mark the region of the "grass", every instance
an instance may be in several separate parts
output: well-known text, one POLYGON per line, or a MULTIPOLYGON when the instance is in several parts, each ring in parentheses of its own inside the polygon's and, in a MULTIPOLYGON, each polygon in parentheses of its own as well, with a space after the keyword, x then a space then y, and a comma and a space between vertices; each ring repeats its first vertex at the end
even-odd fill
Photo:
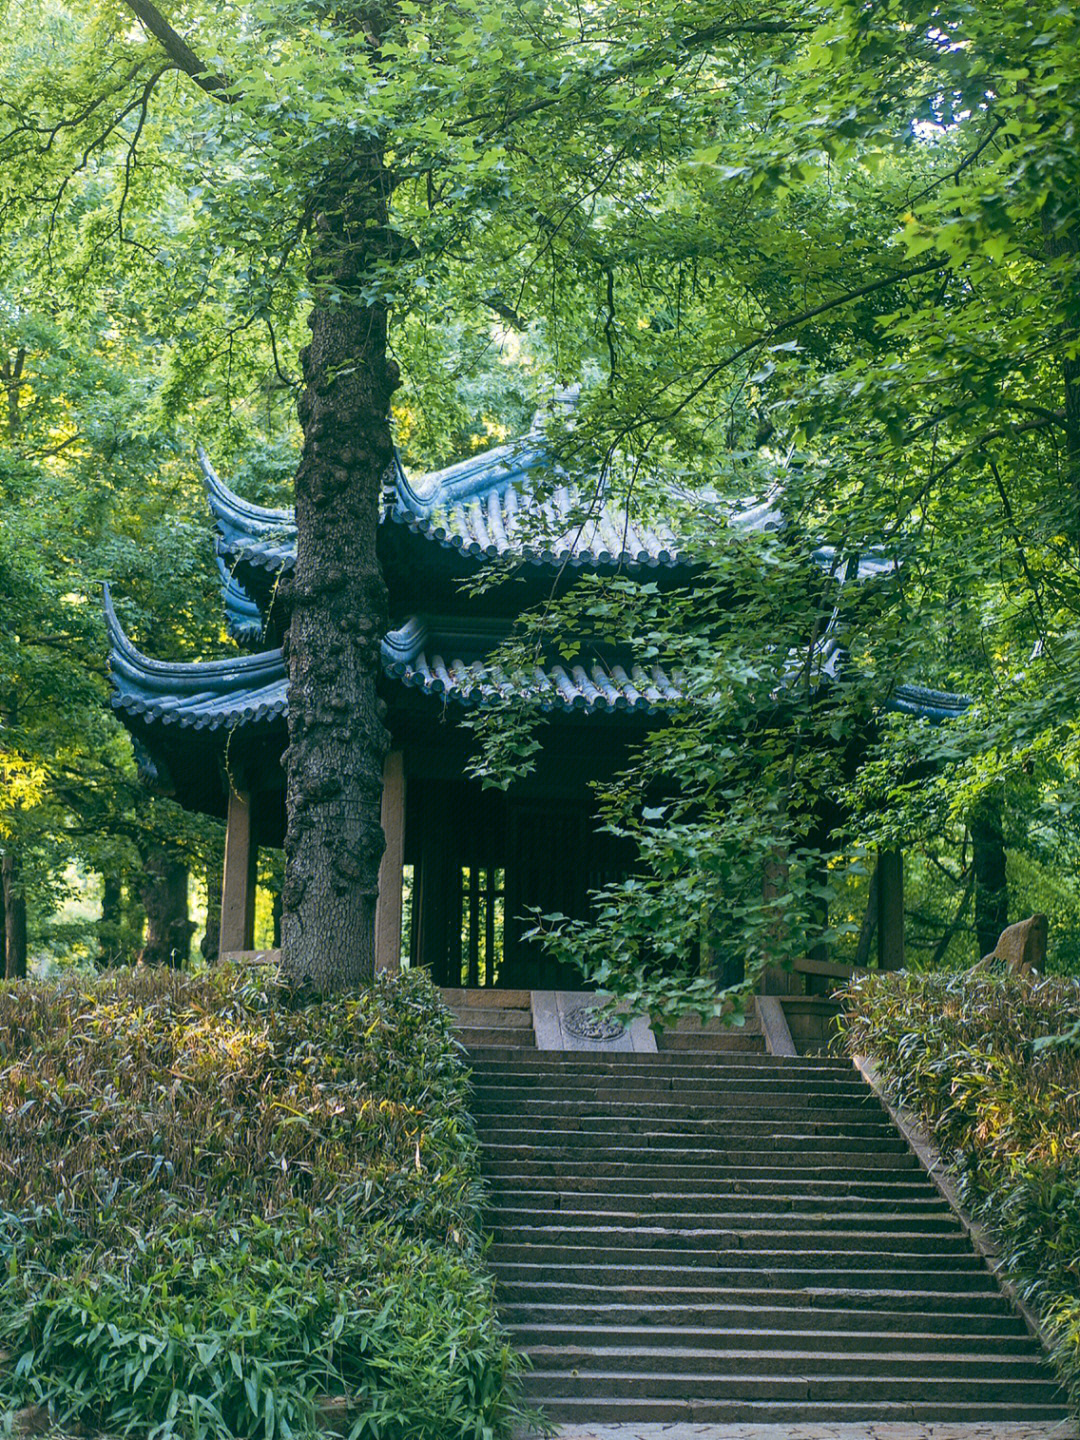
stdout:
POLYGON ((1056 1367, 1070 1395, 1074 1411, 1080 1412, 1080 1040, 1080 986, 1072 980, 1048 979, 1031 986, 1011 976, 971 973, 925 975, 868 973, 844 991, 843 1043, 849 1052, 873 1059, 893 1097, 919 1115, 955 1171, 963 1201, 995 1234, 1008 1276, 1039 1315, 1052 1341, 1056 1367))
POLYGON ((422 972, 381 980, 369 991, 326 999, 301 999, 275 989, 270 973, 222 966, 195 977, 152 971, 0 986, 0 1100, 4 1129, 0 1168, 0 1345, 9 1357, 0 1372, 0 1399, 8 1410, 46 1403, 58 1423, 162 1437, 290 1437, 316 1434, 325 1397, 348 1397, 345 1430, 357 1440, 488 1440, 507 1433, 516 1416, 516 1360, 495 1316, 492 1283, 482 1261, 478 1146, 467 1108, 468 1082, 445 1010, 422 972))

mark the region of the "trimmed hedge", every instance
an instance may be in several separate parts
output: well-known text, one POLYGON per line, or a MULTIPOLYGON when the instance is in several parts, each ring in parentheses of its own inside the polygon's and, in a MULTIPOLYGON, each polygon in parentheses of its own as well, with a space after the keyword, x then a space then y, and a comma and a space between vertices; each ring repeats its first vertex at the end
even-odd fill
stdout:
POLYGON ((918 1114, 955 1171, 964 1204, 990 1228, 1000 1247, 1008 1276, 1040 1316, 1054 1344, 1054 1360, 1076 1411, 1080 1409, 1080 1044, 1063 1033, 1080 1024, 1080 988, 1073 980, 1049 979, 1030 986, 1012 977, 969 972, 960 974, 867 974, 844 991, 843 1043, 850 1054, 868 1056, 878 1068, 892 1096, 918 1114))
POLYGON ((369 991, 315 1001, 275 990, 271 974, 223 966, 196 976, 129 970, 100 979, 0 985, 0 1264, 1 1397, 8 1409, 45 1402, 60 1422, 167 1437, 314 1435, 320 1397, 347 1395, 353 1440, 483 1440, 506 1433, 517 1414, 517 1362, 495 1317, 492 1282, 481 1259, 478 1146, 467 1108, 468 1081, 446 1012, 423 973, 381 979, 369 991))

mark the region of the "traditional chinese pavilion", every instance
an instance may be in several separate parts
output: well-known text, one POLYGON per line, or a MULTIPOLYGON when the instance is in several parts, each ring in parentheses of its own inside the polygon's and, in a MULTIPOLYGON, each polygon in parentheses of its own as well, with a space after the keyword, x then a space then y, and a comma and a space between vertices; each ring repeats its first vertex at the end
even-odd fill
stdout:
MULTIPOLYGON (((624 654, 583 653, 576 664, 539 664, 528 676, 503 674, 491 656, 522 610, 573 584, 584 570, 646 578, 659 588, 692 586, 701 568, 667 524, 643 524, 552 469, 539 425, 525 437, 435 473, 411 478, 397 464, 386 484, 378 543, 394 625, 382 643, 382 688, 393 745, 385 768, 382 816, 387 845, 381 869, 376 952, 379 966, 396 967, 403 949, 441 985, 549 989, 580 984, 524 940, 529 907, 584 917, 590 891, 625 872, 629 859, 613 838, 597 832, 590 783, 616 772, 631 745, 679 697, 678 676, 624 654), (484 790, 465 774, 471 737, 459 722, 472 709, 489 703, 509 687, 526 690, 549 718, 534 772, 506 793, 484 790), (490 561, 515 561, 510 578, 479 593, 469 584, 490 561)), ((230 490, 200 456, 217 534, 227 628, 240 647, 230 658, 197 664, 149 660, 127 638, 106 595, 114 708, 133 736, 144 777, 187 809, 227 819, 220 945, 223 951, 252 948, 257 847, 284 844, 287 678, 280 645, 289 617, 278 588, 296 564, 296 535, 292 512, 255 506, 230 490)), ((938 719, 960 711, 959 698, 905 686, 895 695, 897 707, 938 719)), ((777 527, 781 513, 767 502, 727 516, 742 531, 777 527)), ((901 873, 895 865, 882 888, 895 955, 898 904, 902 955, 901 873)), ((826 645, 819 660, 826 672, 837 656, 826 645)))

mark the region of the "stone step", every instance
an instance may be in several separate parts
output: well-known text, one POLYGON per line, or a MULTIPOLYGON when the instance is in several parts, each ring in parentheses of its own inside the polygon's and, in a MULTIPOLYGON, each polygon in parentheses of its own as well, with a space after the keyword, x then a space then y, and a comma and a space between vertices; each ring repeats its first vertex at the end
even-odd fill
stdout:
POLYGON ((652 1139, 652 1148, 643 1148, 637 1154, 616 1139, 603 1138, 592 1145, 578 1145, 562 1137, 556 1144, 548 1140, 530 1145, 492 1140, 483 1147, 491 1157, 491 1175, 500 1174, 500 1166, 542 1165, 555 1174, 570 1177, 579 1166, 600 1165, 610 1174, 647 1176, 656 1175, 674 1178, 678 1171, 692 1174, 700 1169, 714 1174, 761 1175, 771 1171, 787 1172, 831 1171, 838 1177, 888 1169, 916 1169, 919 1163, 900 1141, 886 1150, 884 1141, 874 1146, 844 1145, 836 1140, 806 1140, 805 1145, 776 1145, 766 1151, 751 1145, 710 1146, 664 1145, 652 1139))
POLYGON ((517 1090, 477 1087, 474 1082, 471 1107, 474 1114, 519 1115, 530 1120, 548 1110, 554 1113, 600 1112, 609 1106, 611 1115, 630 1114, 648 1115, 661 1114, 671 1106, 675 1119, 682 1110, 691 1115, 769 1116, 811 1117, 821 1113, 879 1115, 881 1106, 865 1089, 824 1086, 808 1086, 789 1090, 753 1084, 695 1089, 690 1086, 626 1090, 623 1086, 609 1089, 548 1090, 543 1087, 530 1087, 517 1090))
POLYGON ((996 1286, 966 1293, 960 1301, 956 1290, 925 1286, 913 1292, 906 1279, 889 1286, 855 1288, 834 1276, 825 1285, 785 1286, 783 1276, 771 1283, 759 1275, 756 1284, 733 1286, 686 1283, 639 1284, 616 1275, 600 1294, 596 1285, 576 1277, 554 1285, 546 1281, 542 1267, 529 1278, 505 1279, 498 1284, 502 1313, 517 1314, 524 1308, 570 1306, 584 1314, 587 1307, 629 1315, 633 1310, 670 1309, 696 1314, 738 1310, 761 1316, 764 1324, 778 1309, 798 1311, 817 1325, 818 1316, 839 1315, 849 1324, 852 1317, 889 1312, 901 1317, 911 1314, 938 1313, 948 1323, 957 1315, 967 1323, 973 1315, 1015 1323, 1016 1317, 996 1286))
POLYGON ((939 1232, 909 1231, 879 1227, 868 1229, 834 1228, 824 1231, 795 1224, 789 1218, 783 1227, 735 1229, 729 1226, 717 1227, 677 1228, 666 1225, 547 1227, 528 1229, 500 1222, 493 1228, 493 1253, 513 1250, 524 1258, 535 1258, 542 1253, 558 1260, 591 1250, 598 1260, 606 1256, 644 1257, 662 1251, 666 1257, 685 1257, 686 1263, 751 1263, 751 1257, 799 1254, 818 1257, 825 1246, 836 1264, 864 1264, 868 1252, 884 1262, 899 1263, 899 1257, 956 1257, 959 1264, 977 1266, 983 1262, 973 1254, 968 1237, 958 1225, 939 1232))
MULTIPOLYGON (((852 1155, 822 1154, 810 1156, 775 1154, 760 1163, 751 1164, 744 1157, 738 1164, 719 1159, 715 1151, 705 1151, 665 1162, 613 1160, 607 1157, 597 1157, 605 1172, 598 1182, 631 1181, 646 1186, 662 1180, 672 1182, 783 1182, 804 1186, 818 1181, 867 1182, 890 1176, 922 1176, 915 1156, 895 1155, 857 1157, 852 1155)), ((512 1179, 558 1183, 561 1188, 574 1189, 595 1173, 593 1160, 552 1154, 535 1158, 523 1155, 491 1156, 483 1168, 485 1177, 496 1182, 512 1179)))
POLYGON ((553 1233, 590 1237, 611 1226, 626 1234, 650 1232, 663 1229, 694 1236, 782 1232, 786 1237, 796 1230, 813 1243, 845 1241, 851 1233, 866 1237, 867 1247, 878 1244, 896 1230, 911 1235, 946 1236, 968 1242, 958 1222, 948 1208, 927 1213, 888 1210, 871 1216, 856 1210, 830 1210, 815 1216, 792 1210, 754 1213, 724 1205, 709 1207, 699 1201, 697 1210, 615 1209, 533 1210, 502 1204, 489 1210, 489 1229, 524 1238, 553 1233))
MULTIPOLYGON (((897 1139, 896 1129, 884 1117, 857 1113, 832 1119, 828 1115, 789 1116, 782 1120, 756 1115, 730 1117, 705 1115, 672 1119, 659 1115, 636 1116, 626 1112, 613 1115, 576 1115, 565 1112, 550 1116, 541 1116, 540 1132, 555 1135, 618 1135, 630 1140, 638 1136, 679 1136, 697 1143, 712 1136, 728 1136, 733 1139, 779 1136, 828 1135, 873 1139, 882 1136, 890 1141, 897 1139)), ((478 1109, 475 1118, 480 1135, 495 1138, 507 1128, 507 1122, 517 1122, 513 1129, 523 1129, 524 1115, 493 1115, 478 1109)))
POLYGON ((549 1239, 509 1234, 500 1227, 488 1252, 489 1261, 502 1273, 504 1263, 544 1262, 563 1268, 590 1264, 595 1271, 607 1265, 696 1267, 702 1273, 728 1268, 777 1270, 787 1267, 793 1274, 805 1269, 818 1269, 826 1261, 837 1275, 856 1269, 928 1270, 939 1257, 948 1259, 948 1273, 986 1273, 984 1261, 972 1251, 962 1232, 954 1236, 898 1235, 816 1237, 806 1232, 758 1232, 744 1236, 707 1232, 697 1235, 665 1230, 557 1233, 549 1239), (813 1248, 817 1239, 828 1239, 827 1254, 813 1248))
POLYGON ((535 1038, 531 1029, 512 1030, 506 1027, 491 1027, 474 1024, 470 1021, 456 1026, 455 1037, 470 1054, 478 1047, 494 1043, 505 1043, 508 1035, 515 1036, 514 1044, 522 1054, 528 1053, 529 1048, 535 1048, 535 1038))
POLYGON ((737 1425, 768 1425, 817 1424, 834 1427, 844 1424, 929 1422, 935 1424, 1007 1423, 1020 1426, 1040 1421, 1060 1421, 1066 1413, 1061 1403, 1002 1401, 989 1397, 976 1400, 920 1399, 839 1401, 835 1400, 718 1400, 686 1399, 662 1401, 619 1398, 598 1393, 588 1398, 545 1392, 541 1398, 544 1412, 550 1421, 569 1426, 647 1424, 737 1425))
POLYGON ((948 1307, 938 1311, 851 1310, 847 1307, 804 1306, 780 1308, 763 1306, 611 1305, 519 1303, 502 1307, 501 1316, 521 1345, 571 1343, 703 1345, 710 1348, 714 1342, 770 1349, 790 1343, 801 1349, 861 1342, 864 1348, 889 1350, 913 1336, 933 1340, 934 1349, 1042 1354, 1019 1317, 1008 1314, 957 1314, 951 1293, 948 1307))
MULTIPOLYGON (((768 1265, 760 1255, 743 1264, 701 1266, 635 1262, 620 1257, 617 1263, 607 1259, 591 1264, 587 1272, 593 1277, 595 1298, 614 1296, 622 1286, 676 1288, 691 1292, 708 1293, 737 1289, 844 1286, 870 1295, 905 1288, 913 1292, 943 1291, 961 1295, 993 1292, 993 1281, 984 1269, 969 1269, 896 1263, 891 1256, 863 1269, 829 1262, 791 1264, 790 1256, 778 1255, 768 1265)), ((500 1288, 507 1296, 518 1296, 517 1282, 544 1282, 548 1298, 555 1298, 582 1273, 581 1265, 534 1257, 515 1261, 503 1260, 492 1262, 500 1288)))
MULTIPOLYGON (((470 1069, 471 1086, 478 1100, 487 1104, 488 1097, 580 1102, 592 1099, 601 1103, 657 1103, 671 1101, 678 1103, 739 1102, 751 1096, 763 1104, 811 1103, 814 1098, 843 1103, 854 1100, 870 1105, 876 1104, 867 1088, 859 1082, 813 1075, 760 1077, 746 1072, 708 1076, 698 1070, 681 1077, 656 1072, 625 1076, 611 1075, 581 1076, 556 1073, 514 1077, 502 1074, 482 1074, 470 1069)), ((522 1052, 524 1061, 535 1052, 522 1052)))
MULTIPOLYGON (((527 1372, 522 1380, 525 1396, 540 1398, 553 1393, 568 1397, 591 1397, 598 1391, 628 1399, 787 1400, 911 1402, 914 1387, 908 1377, 852 1373, 829 1373, 807 1366, 802 1375, 777 1375, 770 1369, 762 1374, 759 1357, 758 1371, 730 1376, 692 1368, 682 1371, 672 1368, 665 1374, 640 1374, 624 1364, 577 1373, 575 1368, 527 1372)), ((984 1404, 988 1402, 1050 1405, 1061 1400, 1054 1382, 1029 1376, 953 1378, 940 1376, 918 1376, 917 1392, 920 1402, 935 1400, 984 1404)))
POLYGON ((847 1345, 838 1345, 834 1334, 826 1346, 809 1342, 799 1349, 791 1346, 686 1346, 677 1336, 669 1343, 644 1344, 628 1341, 620 1345, 532 1344, 529 1352, 533 1374, 570 1371, 581 1375, 628 1372, 644 1384, 646 1378, 687 1373, 723 1383, 745 1376, 767 1375, 780 1379, 845 1376, 879 1380, 984 1381, 992 1386, 1028 1383, 1052 1391, 1055 1385, 1042 1356, 1035 1353, 992 1353, 986 1350, 939 1350, 927 1348, 926 1337, 916 1335, 884 1337, 892 1340, 892 1349, 862 1347, 856 1334, 847 1345))
MULTIPOLYGON (((530 1058, 524 1072, 575 1075, 653 1076, 678 1073, 708 1076, 720 1073, 755 1075, 838 1077, 849 1078, 857 1073, 851 1062, 842 1058, 817 1055, 799 1056, 782 1056, 748 1050, 694 1055, 683 1052, 538 1050, 530 1058)), ((483 1049, 475 1058, 475 1067, 489 1074, 510 1073, 518 1060, 516 1047, 495 1044, 483 1049)))
POLYGON ((688 1199, 701 1202, 727 1198, 741 1202, 798 1204, 804 1199, 821 1204, 864 1202, 877 1206, 890 1206, 915 1200, 942 1207, 945 1203, 920 1170, 872 1171, 860 1178, 845 1170, 839 1179, 815 1178, 784 1171, 779 1179, 756 1178, 741 1170, 727 1178, 695 1174, 690 1182, 652 1181, 586 1172, 559 1188, 537 1188, 534 1178, 511 1166, 501 1178, 485 1170, 488 1193, 493 1197, 508 1197, 520 1205, 523 1198, 535 1196, 538 1204, 552 1196, 552 1209, 560 1202, 633 1200, 662 1202, 688 1199))
POLYGON ((859 1152, 862 1156, 909 1153, 905 1140, 894 1130, 869 1134, 842 1126, 820 1130, 814 1122, 790 1122, 782 1127, 772 1126, 767 1122, 739 1121, 725 1128, 721 1121, 703 1129, 622 1128, 609 1122, 606 1127, 579 1129, 530 1128, 518 1126, 500 1126, 496 1119, 481 1117, 477 1123, 483 1145, 495 1155, 509 1149, 573 1153, 583 1149, 599 1156, 617 1152, 627 1155, 665 1151, 699 1152, 710 1155, 796 1151, 806 1154, 827 1150, 859 1152), (528 1140, 505 1138, 507 1131, 528 1140))
POLYGON ((838 1096, 832 1088, 814 1096, 798 1091, 762 1099, 758 1087, 750 1091, 733 1095, 706 1091, 695 1097, 682 1090, 677 1101, 668 1093, 644 1092, 636 1096, 627 1096, 618 1091, 602 1096, 570 1091, 556 1097, 541 1089, 516 1092, 474 1089, 471 1110, 478 1117, 497 1117, 532 1122, 565 1116, 661 1118, 672 1121, 728 1117, 732 1120, 755 1118, 770 1121, 864 1118, 888 1122, 879 1102, 862 1091, 838 1096))
POLYGON ((760 1053, 765 1053, 764 1037, 759 1033, 733 1030, 728 1033, 665 1033, 656 1035, 658 1052, 669 1054, 674 1053, 700 1055, 756 1050, 760 1053))
POLYGON ((478 1005, 468 1005, 461 1007, 451 1007, 451 1012, 457 1024, 476 1029, 526 1030, 531 1033, 533 1028, 532 1016, 530 1010, 503 1008, 489 1008, 478 1005))
POLYGON ((666 1192, 630 1192, 622 1190, 584 1192, 540 1191, 507 1185, 494 1190, 489 1187, 489 1215, 502 1217, 505 1223, 549 1223, 554 1215, 576 1224, 579 1217, 619 1217, 619 1223, 633 1219, 653 1223, 681 1223, 682 1216, 722 1215, 739 1224, 760 1218, 763 1224, 779 1223, 797 1214, 806 1225, 827 1224, 834 1218, 874 1222, 882 1215, 902 1215, 914 1224, 946 1222, 955 1225, 955 1216, 945 1200, 934 1191, 918 1187, 910 1197, 812 1194, 751 1194, 729 1187, 709 1196, 695 1189, 666 1192))
POLYGON ((731 1073, 732 1077, 753 1075, 791 1078, 807 1076, 849 1078, 858 1075, 850 1061, 824 1056, 779 1056, 750 1052, 695 1056, 657 1052, 536 1051, 528 1057, 519 1057, 516 1047, 494 1045, 473 1057, 473 1067, 487 1075, 519 1073, 576 1076, 654 1077, 684 1074, 706 1077, 731 1073))

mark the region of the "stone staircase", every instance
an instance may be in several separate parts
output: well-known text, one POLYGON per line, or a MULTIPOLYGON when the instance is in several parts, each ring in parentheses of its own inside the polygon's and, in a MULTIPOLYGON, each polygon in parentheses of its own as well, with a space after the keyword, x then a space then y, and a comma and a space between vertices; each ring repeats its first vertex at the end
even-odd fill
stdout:
POLYGON ((702 1034, 693 1048, 676 1045, 656 1054, 542 1052, 514 1043, 525 1027, 487 1023, 461 1030, 486 1037, 470 1051, 501 1314, 531 1361, 525 1392, 556 1423, 681 1422, 1041 1421, 1067 1413, 1038 1348, 885 1112, 850 1065, 830 1060, 773 1058, 753 1034, 702 1034))
POLYGON ((454 1017, 459 1041, 471 1051, 484 1048, 510 1046, 516 1051, 536 1050, 531 1007, 531 992, 527 990, 444 988, 440 994, 454 1017))

